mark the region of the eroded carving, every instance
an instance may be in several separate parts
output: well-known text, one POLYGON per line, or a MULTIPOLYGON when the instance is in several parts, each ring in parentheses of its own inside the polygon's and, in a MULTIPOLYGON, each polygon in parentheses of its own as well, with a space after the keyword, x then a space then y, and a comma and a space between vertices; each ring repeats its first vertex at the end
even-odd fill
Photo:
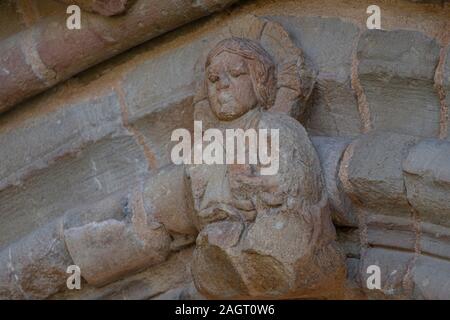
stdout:
POLYGON ((211 297, 255 297, 314 296, 314 290, 320 287, 324 295, 344 277, 342 257, 334 246, 334 232, 328 209, 328 200, 323 181, 319 159, 304 129, 297 121, 286 115, 267 111, 273 105, 276 95, 275 67, 270 56, 258 43, 243 38, 232 38, 221 41, 210 53, 206 63, 206 85, 211 111, 219 121, 215 123, 221 131, 231 128, 278 129, 280 133, 280 160, 278 173, 271 176, 260 175, 259 165, 190 165, 186 171, 194 205, 192 219, 199 231, 192 269, 194 280, 200 292, 211 297))

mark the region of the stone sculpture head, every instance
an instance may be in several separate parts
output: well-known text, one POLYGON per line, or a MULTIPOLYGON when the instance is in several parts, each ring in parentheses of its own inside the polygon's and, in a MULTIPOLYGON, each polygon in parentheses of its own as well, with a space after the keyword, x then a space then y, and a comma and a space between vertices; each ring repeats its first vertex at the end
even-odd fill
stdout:
POLYGON ((207 91, 211 109, 217 118, 223 121, 227 121, 236 119, 255 107, 260 106, 266 109, 273 105, 276 93, 275 67, 271 58, 263 48, 257 43, 247 39, 233 37, 220 42, 212 49, 207 57, 205 68, 206 72, 205 78, 207 91))

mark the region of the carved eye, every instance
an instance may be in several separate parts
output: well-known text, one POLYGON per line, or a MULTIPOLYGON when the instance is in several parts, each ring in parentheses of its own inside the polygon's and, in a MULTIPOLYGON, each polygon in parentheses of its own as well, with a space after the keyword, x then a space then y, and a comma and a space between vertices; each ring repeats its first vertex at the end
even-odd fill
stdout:
POLYGON ((211 81, 213 83, 217 82, 219 79, 219 77, 217 75, 211 74, 208 76, 209 81, 211 81))

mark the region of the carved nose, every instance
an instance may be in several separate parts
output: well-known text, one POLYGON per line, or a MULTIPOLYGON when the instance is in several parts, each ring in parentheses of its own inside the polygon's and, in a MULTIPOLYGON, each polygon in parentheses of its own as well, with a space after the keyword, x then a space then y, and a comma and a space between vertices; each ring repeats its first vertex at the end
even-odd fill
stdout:
POLYGON ((217 89, 220 90, 228 88, 230 84, 229 79, 227 75, 222 75, 219 80, 217 84, 217 89))

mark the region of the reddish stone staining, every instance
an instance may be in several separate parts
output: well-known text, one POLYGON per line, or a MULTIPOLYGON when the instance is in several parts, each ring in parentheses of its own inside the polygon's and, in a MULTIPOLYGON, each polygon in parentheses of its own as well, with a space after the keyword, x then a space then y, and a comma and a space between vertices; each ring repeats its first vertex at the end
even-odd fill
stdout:
POLYGON ((82 10, 95 13, 106 16, 113 16, 125 13, 126 11, 132 3, 132 1, 126 0, 57 0, 69 5, 78 5, 82 10))

